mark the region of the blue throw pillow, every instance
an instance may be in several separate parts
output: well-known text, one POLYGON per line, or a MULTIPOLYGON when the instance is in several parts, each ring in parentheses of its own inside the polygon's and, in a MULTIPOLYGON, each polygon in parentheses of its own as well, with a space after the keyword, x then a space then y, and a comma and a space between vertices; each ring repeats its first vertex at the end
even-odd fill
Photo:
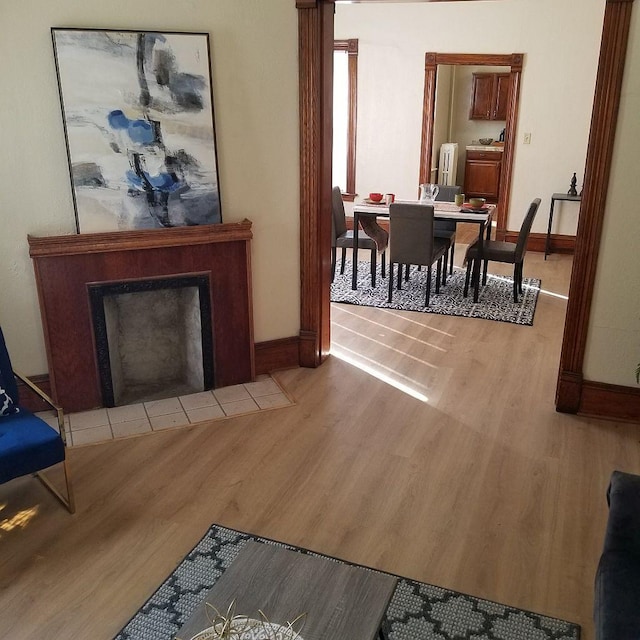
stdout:
POLYGON ((12 415, 19 412, 19 407, 15 405, 12 399, 7 393, 4 388, 0 386, 0 417, 12 415))

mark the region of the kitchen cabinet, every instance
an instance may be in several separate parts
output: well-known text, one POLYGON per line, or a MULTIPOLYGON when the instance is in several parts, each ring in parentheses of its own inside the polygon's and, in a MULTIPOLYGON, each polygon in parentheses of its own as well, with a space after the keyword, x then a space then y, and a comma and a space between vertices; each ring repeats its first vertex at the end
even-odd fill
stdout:
POLYGON ((476 120, 498 120, 505 121, 507 112, 510 82, 510 74, 484 73, 474 73, 472 79, 471 105, 469 119, 476 120))
POLYGON ((489 151, 467 150, 466 154, 464 184, 464 191, 467 201, 469 197, 482 197, 486 198, 488 202, 497 202, 499 196, 501 175, 502 151, 489 151))

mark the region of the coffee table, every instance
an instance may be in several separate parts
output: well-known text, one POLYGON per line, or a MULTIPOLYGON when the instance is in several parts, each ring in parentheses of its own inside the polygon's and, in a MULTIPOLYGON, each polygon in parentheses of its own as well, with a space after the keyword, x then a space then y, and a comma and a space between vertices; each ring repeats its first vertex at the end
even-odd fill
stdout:
POLYGON ((301 636, 304 640, 372 640, 378 636, 383 615, 394 591, 397 579, 393 576, 325 558, 316 557, 289 550, 273 545, 249 541, 207 595, 176 636, 176 640, 188 640, 211 624, 207 615, 206 603, 213 605, 224 615, 235 600, 235 614, 260 619, 258 610, 262 610, 271 623, 285 625, 302 613, 306 614, 301 636))

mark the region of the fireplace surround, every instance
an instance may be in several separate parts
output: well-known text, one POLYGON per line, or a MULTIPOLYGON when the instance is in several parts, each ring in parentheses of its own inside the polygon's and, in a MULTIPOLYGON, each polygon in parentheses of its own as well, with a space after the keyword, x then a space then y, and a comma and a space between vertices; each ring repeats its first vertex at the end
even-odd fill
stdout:
MULTIPOLYGON (((33 260, 44 333, 52 395, 65 411, 74 412, 112 405, 114 400, 105 390, 101 373, 101 353, 95 331, 99 318, 94 314, 91 299, 96 291, 130 293, 140 288, 152 290, 177 288, 186 283, 197 289, 200 302, 200 330, 202 334, 202 388, 215 388, 252 381, 255 377, 250 259, 251 221, 178 228, 41 237, 29 236, 30 254, 33 260)), ((168 388, 167 397, 175 394, 168 388)))

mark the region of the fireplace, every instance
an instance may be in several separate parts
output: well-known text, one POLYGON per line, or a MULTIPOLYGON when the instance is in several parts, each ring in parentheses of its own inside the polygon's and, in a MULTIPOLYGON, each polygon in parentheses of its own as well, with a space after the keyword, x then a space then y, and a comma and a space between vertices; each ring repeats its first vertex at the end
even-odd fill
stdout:
POLYGON ((211 339, 211 310, 208 292, 209 280, 207 275, 127 281, 107 284, 92 284, 88 286, 102 399, 105 406, 112 407, 188 394, 210 389, 213 385, 213 347, 211 339))
POLYGON ((30 253, 33 259, 44 331, 52 394, 65 411, 79 411, 171 396, 252 381, 255 377, 250 262, 251 222, 51 237, 29 237, 30 253))

